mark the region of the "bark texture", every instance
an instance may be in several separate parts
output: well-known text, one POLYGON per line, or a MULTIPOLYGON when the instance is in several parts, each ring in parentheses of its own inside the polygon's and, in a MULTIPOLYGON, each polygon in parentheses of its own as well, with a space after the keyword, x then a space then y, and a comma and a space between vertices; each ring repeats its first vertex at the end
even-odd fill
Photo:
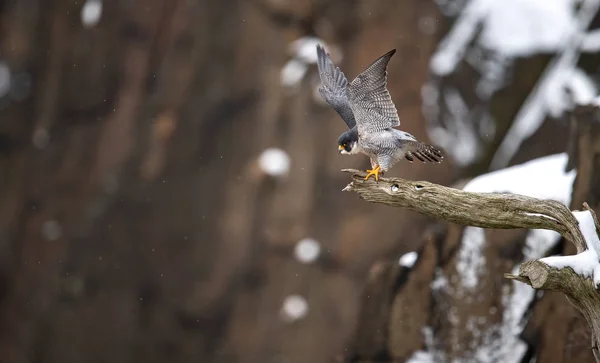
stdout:
POLYGON ((547 229, 554 230, 569 240, 577 247, 578 253, 586 249, 585 241, 574 216, 562 203, 551 200, 544 200, 520 195, 495 193, 472 193, 423 181, 413 181, 397 178, 386 179, 382 178, 377 182, 365 180, 366 172, 358 170, 347 169, 343 170, 352 174, 353 180, 344 190, 358 193, 362 199, 370 202, 384 204, 395 207, 403 207, 434 218, 461 225, 487 228, 514 229, 518 228, 547 229))

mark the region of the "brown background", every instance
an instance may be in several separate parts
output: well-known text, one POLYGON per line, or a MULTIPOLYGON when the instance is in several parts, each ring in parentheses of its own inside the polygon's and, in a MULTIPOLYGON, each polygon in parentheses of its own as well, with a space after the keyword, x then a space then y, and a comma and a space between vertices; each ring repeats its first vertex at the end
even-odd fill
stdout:
MULTIPOLYGON (((394 261, 405 252, 420 249, 425 255, 406 283, 416 284, 402 304, 409 316, 422 316, 409 328, 401 327, 388 361, 401 361, 423 345, 420 328, 431 320, 429 283, 441 257, 433 245, 457 243, 461 232, 406 211, 367 203, 341 191, 349 179, 339 169, 368 167, 367 158, 338 155, 335 141, 345 127, 333 110, 312 99, 317 76, 313 65, 299 88, 287 89, 280 85, 280 70, 289 59, 288 44, 299 37, 314 34, 340 47, 344 55, 340 65, 350 79, 389 48, 399 49, 389 67, 389 88, 398 109, 403 129, 427 142, 421 107, 420 87, 429 79, 429 58, 450 24, 433 1, 417 0, 297 0, 233 0, 211 1, 163 0, 104 0, 101 22, 90 30, 81 26, 81 0, 0 0, 0 56, 10 68, 14 87, 26 95, 1 98, 0 141, 0 362, 325 362, 362 355, 354 340, 365 283, 374 263, 394 261), (270 146, 284 149, 292 159, 288 177, 275 180, 261 176, 255 161, 261 151, 270 146), (306 296, 310 311, 305 318, 289 325, 280 318, 282 300, 291 293, 306 296), (293 245, 306 236, 320 241, 323 254, 317 264, 302 265, 293 258, 293 245), (422 33, 418 19, 429 16, 435 23, 433 34, 422 33)), ((498 134, 480 164, 462 171, 447 158, 442 165, 400 164, 389 174, 450 185, 459 179, 485 172, 492 151, 550 57, 542 56, 519 60, 515 73, 524 74, 493 100, 492 109, 497 110, 498 134)), ((568 124, 547 121, 512 163, 566 150, 568 124)), ((566 335, 547 325, 532 331, 531 344, 542 358, 546 349, 560 349, 541 362, 568 362, 566 335)), ((549 307, 563 326, 567 316, 576 315, 560 295, 549 307)), ((488 276, 496 280, 513 267, 507 262, 488 276)), ((470 82, 468 73, 448 82, 470 82)), ((511 244, 504 233, 498 243, 511 244)))

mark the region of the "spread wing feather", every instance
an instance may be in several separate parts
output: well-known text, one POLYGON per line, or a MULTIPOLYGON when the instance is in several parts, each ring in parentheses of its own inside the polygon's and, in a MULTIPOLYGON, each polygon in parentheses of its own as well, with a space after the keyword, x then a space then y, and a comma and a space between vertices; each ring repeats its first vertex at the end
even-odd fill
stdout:
POLYGON ((348 87, 348 93, 352 109, 356 117, 359 129, 368 130, 381 130, 400 125, 400 121, 394 104, 387 88, 387 66, 391 58, 397 50, 394 49, 385 54, 372 63, 367 69, 353 80, 348 87))
POLYGON ((317 45, 317 62, 319 74, 321 81, 321 85, 319 88, 319 92, 323 98, 341 117, 351 130, 356 124, 355 116, 349 104, 347 92, 348 82, 343 72, 332 63, 330 56, 321 45, 317 45))

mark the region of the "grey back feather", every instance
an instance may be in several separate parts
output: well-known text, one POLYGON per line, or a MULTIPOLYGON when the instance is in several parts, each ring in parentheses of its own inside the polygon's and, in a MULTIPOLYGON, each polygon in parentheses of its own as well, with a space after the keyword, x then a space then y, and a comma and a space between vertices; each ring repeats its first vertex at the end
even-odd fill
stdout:
POLYGON ((344 74, 339 68, 334 66, 329 54, 325 52, 324 48, 320 45, 317 45, 317 55, 318 59, 317 63, 321 84, 319 88, 319 92, 323 98, 341 117, 350 129, 354 128, 356 124, 355 116, 349 104, 347 92, 348 82, 344 74))
POLYGON ((353 80, 348 87, 348 95, 351 107, 357 121, 360 133, 384 130, 395 126, 399 126, 400 122, 396 108, 387 89, 387 66, 391 58, 397 50, 394 49, 383 55, 374 62, 362 73, 353 80))

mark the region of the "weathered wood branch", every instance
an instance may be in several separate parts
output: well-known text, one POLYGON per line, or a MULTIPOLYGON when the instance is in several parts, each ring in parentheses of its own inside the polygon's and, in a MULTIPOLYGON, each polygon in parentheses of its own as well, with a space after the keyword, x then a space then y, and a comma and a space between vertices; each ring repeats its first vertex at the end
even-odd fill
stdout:
POLYGON ((592 351, 597 362, 600 362, 600 354, 598 348, 600 341, 600 295, 592 279, 579 275, 572 268, 568 267, 559 269, 550 266, 539 260, 535 260, 525 262, 519 267, 519 275, 505 274, 506 278, 513 279, 521 282, 526 283, 536 289, 555 291, 564 293, 570 303, 580 311, 587 321, 590 326, 592 347, 592 351))
MULTIPOLYGON (((574 244, 578 253, 585 252, 587 246, 577 220, 569 209, 560 202, 506 193, 472 193, 423 181, 413 181, 397 178, 381 178, 377 181, 364 179, 366 173, 358 170, 347 169, 343 170, 352 174, 352 182, 343 190, 356 192, 364 200, 396 207, 403 207, 425 215, 456 224, 486 228, 511 229, 517 228, 546 229, 555 231, 574 244)), ((600 296, 593 280, 586 276, 581 276, 569 267, 560 269, 552 267, 539 260, 522 263, 518 275, 505 274, 506 278, 517 280, 538 289, 562 292, 568 299, 584 316, 590 325, 592 333, 592 348, 596 361, 600 363, 600 355, 598 351, 600 344, 600 296)), ((584 202, 584 208, 590 211, 596 226, 596 231, 600 237, 600 225, 593 210, 584 202)))
POLYGON ((343 190, 357 192, 361 198, 370 202, 385 204, 390 206, 407 208, 424 215, 461 225, 485 228, 510 229, 522 228, 555 230, 576 246, 578 253, 583 252, 586 248, 585 240, 571 211, 562 203, 551 200, 545 200, 519 195, 504 193, 473 193, 424 181, 412 181, 399 178, 380 178, 377 183, 372 179, 365 181, 366 172, 352 169, 345 169, 341 171, 352 173, 353 181, 343 190))

